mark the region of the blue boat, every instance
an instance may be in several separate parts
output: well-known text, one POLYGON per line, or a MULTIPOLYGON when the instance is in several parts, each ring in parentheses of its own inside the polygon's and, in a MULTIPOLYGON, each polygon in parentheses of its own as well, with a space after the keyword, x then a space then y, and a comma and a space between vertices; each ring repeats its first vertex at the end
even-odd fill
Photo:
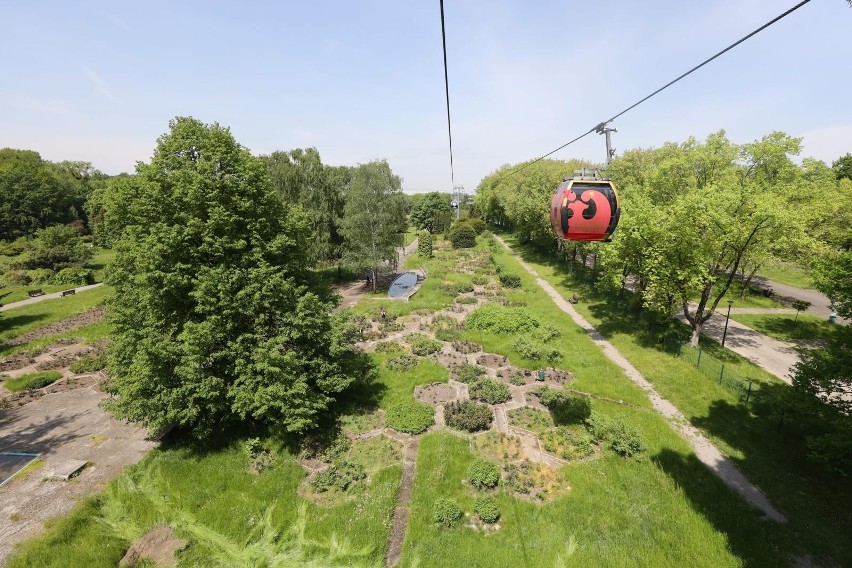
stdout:
POLYGON ((388 291, 388 296, 391 298, 395 298, 403 296, 409 293, 412 288, 417 284, 417 274, 413 272, 407 272, 396 278, 391 285, 388 291))

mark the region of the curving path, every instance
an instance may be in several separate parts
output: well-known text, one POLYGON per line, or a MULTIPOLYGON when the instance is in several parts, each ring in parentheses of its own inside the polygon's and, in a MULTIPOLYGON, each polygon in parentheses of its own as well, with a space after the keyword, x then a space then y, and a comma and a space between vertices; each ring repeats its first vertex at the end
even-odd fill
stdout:
POLYGON ((536 278, 537 283, 559 307, 590 335, 593 341, 603 350, 604 354, 624 371, 628 378, 645 391, 654 409, 667 419, 671 427, 690 443, 698 459, 703 463, 727 485, 739 494, 748 502, 763 512, 767 518, 782 523, 786 522, 786 518, 771 503, 766 496, 741 473, 728 458, 723 455, 698 429, 691 425, 683 414, 669 401, 657 393, 652 384, 644 378, 638 370, 562 297, 556 289, 538 275, 532 267, 521 259, 501 237, 494 235, 497 240, 511 253, 526 271, 536 278))
MULTIPOLYGON (((14 302, 0 306, 0 312, 10 310, 12 309, 50 299, 61 298, 63 293, 60 291, 22 300, 17 302, 14 302)), ((103 282, 80 287, 74 289, 76 294, 99 287, 103 285, 103 282)))

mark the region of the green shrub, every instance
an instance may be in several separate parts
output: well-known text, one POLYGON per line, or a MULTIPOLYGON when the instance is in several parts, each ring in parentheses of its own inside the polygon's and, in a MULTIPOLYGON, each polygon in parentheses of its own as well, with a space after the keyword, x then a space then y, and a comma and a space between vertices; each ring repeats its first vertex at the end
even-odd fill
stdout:
POLYGON ((455 298, 455 303, 462 304, 469 304, 467 305, 475 304, 477 303, 477 299, 475 297, 469 296, 459 296, 455 298))
POLYGON ((470 432, 489 429, 492 421, 492 413, 490 409, 487 405, 465 400, 464 402, 453 402, 445 405, 445 421, 447 425, 453 428, 470 432))
POLYGON ((533 334, 536 339, 542 342, 547 342, 554 338, 561 336, 561 331, 552 324, 548 322, 545 322, 538 327, 533 334))
POLYGON ((433 239, 432 235, 429 231, 423 230, 418 234, 418 256, 426 258, 431 258, 433 255, 433 239))
POLYGON ((358 481, 366 477, 366 473, 361 465, 352 463, 345 461, 340 461, 333 464, 325 470, 317 473, 311 481, 311 485, 319 492, 323 492, 333 489, 341 491, 346 491, 358 481))
POLYGON ((481 218, 472 217, 463 221, 463 223, 471 227, 478 236, 480 234, 487 229, 487 224, 481 218))
POLYGON ((429 355, 440 351, 443 345, 440 341, 433 340, 426 337, 417 337, 416 339, 410 340, 411 352, 416 355, 423 356, 429 355))
POLYGON ((251 470, 257 473, 259 473, 270 466, 274 460, 272 453, 265 448, 260 438, 255 437, 244 440, 243 449, 248 458, 251 470))
POLYGON ((468 384, 477 380, 486 374, 486 369, 481 366, 464 363, 461 365, 454 368, 454 377, 457 381, 468 384))
POLYGON ((433 521, 438 524, 442 525, 449 528, 455 526, 461 519, 464 513, 454 501, 444 498, 438 498, 433 507, 433 521))
POLYGON ((385 419, 385 425, 398 431, 413 434, 419 434, 429 429, 434 423, 434 410, 431 406, 413 401, 409 401, 388 409, 385 419))
POLYGON ((405 372, 415 367, 419 362, 419 358, 407 353, 405 353, 387 360, 385 364, 388 369, 399 372, 405 372))
POLYGON ((32 281, 31 277, 26 270, 9 270, 4 275, 4 280, 7 286, 24 286, 29 285, 32 281))
POLYGON ((451 342, 458 340, 460 337, 460 332, 454 329, 440 329, 435 332, 435 336, 437 340, 451 342))
POLYGON ((489 404, 501 404, 511 399, 511 393, 508 385, 500 381, 488 378, 472 382, 469 387, 469 391, 471 398, 485 402, 489 404))
POLYGON ((12 242, 0 241, 0 255, 7 256, 17 256, 26 250, 27 245, 27 241, 26 237, 21 237, 12 242))
POLYGON ((598 413, 592 413, 590 417, 586 420, 587 426, 595 439, 608 443, 615 452, 623 457, 630 457, 644 451, 644 444, 637 428, 624 422, 620 417, 610 418, 598 413))
POLYGON ((106 356, 102 354, 100 355, 91 355, 83 357, 70 365, 69 370, 74 373, 87 373, 100 371, 106 367, 106 356))
POLYGON ((474 511, 483 523, 492 524, 497 522, 500 517, 500 512, 498 507, 494 498, 488 495, 482 495, 477 497, 474 503, 474 511))
POLYGON ((463 223, 458 223, 450 229, 448 237, 454 249, 468 248, 472 248, 476 246, 476 232, 471 226, 463 223))
POLYGON ((51 384, 61 378, 62 374, 56 370, 36 373, 26 374, 14 379, 10 379, 5 382, 6 388, 12 392, 18 392, 24 390, 35 390, 43 388, 51 384))
POLYGON ((79 286, 88 285, 94 283, 94 273, 92 270, 81 268, 72 267, 68 268, 65 268, 56 273, 52 282, 58 285, 79 286))
MULTIPOLYGON (((403 347, 397 343, 392 341, 381 341, 376 343, 374 351, 377 353, 398 353, 404 351, 403 347)), ((416 365, 416 358, 415 363, 416 365)))
POLYGON ((473 284, 478 285, 483 285, 487 284, 489 280, 487 275, 483 274, 475 274, 472 276, 472 280, 473 284))
POLYGON ((468 354, 477 352, 481 350, 481 347, 475 343, 465 340, 453 341, 453 348, 460 353, 468 354))
POLYGON ((545 346, 538 342, 530 339, 524 336, 520 336, 512 344, 512 348, 520 354, 524 358, 532 360, 546 360, 553 363, 561 359, 562 355, 561 351, 555 348, 545 346))
POLYGON ((505 334, 517 334, 531 331, 539 326, 539 322, 530 312, 523 308, 506 307, 490 303, 486 303, 475 310, 465 319, 466 328, 505 334))
POLYGON ((505 286, 509 288, 520 288, 522 284, 521 277, 515 274, 501 272, 498 277, 501 283, 505 286))
POLYGON ((589 434, 583 431, 573 431, 570 427, 562 426, 556 429, 552 429, 545 432, 540 435, 540 440, 545 451, 558 455, 567 460, 572 460, 581 459, 589 456, 594 453, 594 448, 593 441, 589 434))
POLYGON ((541 403, 549 409, 556 424, 581 423, 590 417, 592 413, 590 400, 585 397, 573 396, 563 389, 553 389, 543 386, 533 391, 538 397, 541 403))
POLYGON ((496 487, 500 480, 500 471, 498 466, 486 460, 478 459, 472 463, 468 469, 468 479, 471 485, 479 489, 492 489, 496 487))
POLYGON ((524 374, 520 372, 516 371, 511 374, 509 378, 509 382, 513 385, 518 386, 522 386, 526 384, 526 380, 524 374))
POLYGON ((51 269, 44 268, 27 271, 27 273, 30 278, 31 283, 35 285, 41 285, 50 284, 54 278, 55 274, 51 269))

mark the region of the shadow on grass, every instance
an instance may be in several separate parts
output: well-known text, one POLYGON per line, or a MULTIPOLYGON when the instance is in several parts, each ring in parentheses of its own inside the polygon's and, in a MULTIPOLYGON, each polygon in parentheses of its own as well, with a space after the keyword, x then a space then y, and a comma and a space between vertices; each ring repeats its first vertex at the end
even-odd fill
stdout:
POLYGON ((694 510, 706 518, 717 530, 726 535, 731 551, 741 559, 745 567, 762 568, 768 566, 783 566, 789 564, 778 544, 777 524, 762 519, 760 512, 752 508, 737 495, 732 492, 692 454, 685 456, 668 448, 651 458, 682 490, 691 503, 694 510))
POLYGON ((795 320, 795 316, 786 316, 780 317, 760 317, 760 326, 754 328, 769 335, 786 340, 828 340, 838 326, 824 321, 816 321, 809 319, 803 319, 795 320))
POLYGON ((46 319, 47 315, 32 315, 29 314, 25 315, 18 315, 10 317, 4 316, 0 316, 0 334, 14 329, 23 326, 46 319))

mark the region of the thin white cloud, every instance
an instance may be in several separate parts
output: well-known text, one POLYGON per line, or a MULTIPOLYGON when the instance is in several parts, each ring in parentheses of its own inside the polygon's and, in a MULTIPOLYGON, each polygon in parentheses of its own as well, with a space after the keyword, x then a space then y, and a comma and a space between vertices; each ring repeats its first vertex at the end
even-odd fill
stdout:
POLYGON ((88 67, 84 67, 83 69, 86 75, 95 85, 100 92, 107 97, 112 100, 116 101, 117 99, 111 91, 108 85, 104 80, 100 78, 96 72, 88 67))
POLYGON ((35 97, 28 95, 0 95, 0 107, 6 107, 19 110, 33 111, 44 114, 65 115, 72 114, 69 105, 63 100, 35 97))

